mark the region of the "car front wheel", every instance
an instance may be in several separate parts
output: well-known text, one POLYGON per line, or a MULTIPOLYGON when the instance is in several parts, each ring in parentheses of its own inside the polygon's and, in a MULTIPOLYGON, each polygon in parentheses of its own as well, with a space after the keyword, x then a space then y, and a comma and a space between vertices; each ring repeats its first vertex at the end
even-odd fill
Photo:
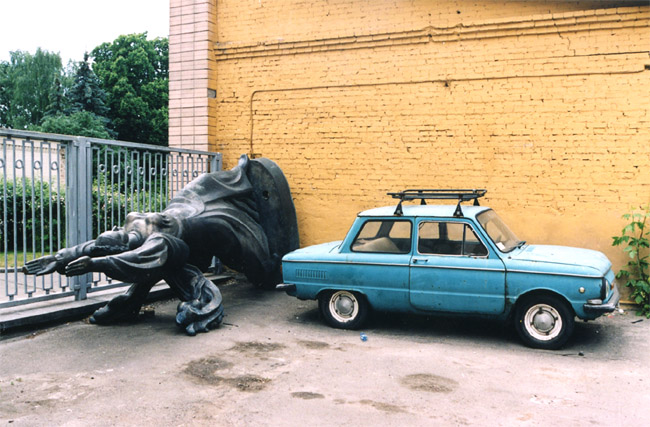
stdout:
POLYGON ((551 295, 542 295, 528 298, 517 306, 515 318, 515 327, 521 339, 529 347, 544 349, 557 349, 563 346, 573 333, 574 325, 574 317, 573 313, 566 303, 559 298, 551 295))
POLYGON ((355 329, 361 326, 365 320, 368 312, 368 305, 364 297, 357 293, 348 291, 338 290, 340 291, 331 291, 325 292, 319 296, 319 308, 321 313, 329 325, 336 328, 345 329, 355 329))

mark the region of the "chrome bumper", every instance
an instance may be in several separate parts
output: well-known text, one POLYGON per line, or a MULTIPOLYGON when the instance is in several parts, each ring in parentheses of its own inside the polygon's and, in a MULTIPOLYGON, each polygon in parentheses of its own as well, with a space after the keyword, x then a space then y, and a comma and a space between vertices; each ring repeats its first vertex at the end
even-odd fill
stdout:
POLYGON ((296 289, 296 285, 294 284, 285 284, 284 283, 276 285, 276 289, 278 290, 282 290, 288 293, 293 292, 295 293, 296 289))
POLYGON ((613 312, 617 308, 620 298, 620 294, 617 286, 615 284, 612 293, 608 301, 603 303, 599 300, 590 300, 582 306, 586 314, 601 314, 613 312))

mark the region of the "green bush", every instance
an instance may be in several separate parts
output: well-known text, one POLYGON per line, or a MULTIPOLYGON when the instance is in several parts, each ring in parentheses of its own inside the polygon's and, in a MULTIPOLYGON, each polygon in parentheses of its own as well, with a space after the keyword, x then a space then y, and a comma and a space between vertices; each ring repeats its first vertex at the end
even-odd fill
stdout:
POLYGON ((56 250, 59 240, 63 245, 65 241, 65 195, 63 190, 55 191, 48 182, 19 178, 13 181, 0 182, 0 239, 3 243, 0 251, 29 251, 48 252, 56 250))
MULTIPOLYGON (((17 179, 13 181, 0 182, 0 243, 0 252, 33 252, 50 253, 66 246, 66 199, 64 190, 55 191, 48 182, 26 179, 17 179)), ((106 174, 94 181, 92 188, 92 229, 93 237, 115 226, 122 226, 128 213, 135 210, 146 211, 160 211, 167 205, 166 181, 152 183, 150 191, 148 187, 142 191, 129 192, 115 184, 108 184, 106 174)))
POLYGON ((92 189, 92 229, 95 236, 102 232, 115 226, 122 226, 128 213, 134 211, 146 212, 150 210, 155 212, 160 211, 166 206, 168 199, 166 182, 160 183, 152 182, 151 190, 131 191, 125 192, 118 184, 106 182, 107 178, 104 176, 94 181, 92 189))
POLYGON ((650 218, 650 205, 648 205, 625 215, 622 217, 627 220, 628 224, 622 229, 621 236, 613 236, 613 246, 625 245, 624 252, 627 253, 630 259, 624 268, 618 272, 617 278, 627 278, 626 286, 632 289, 631 298, 638 304, 639 308, 636 315, 644 315, 650 319, 650 296, 649 265, 650 231, 648 225, 648 221, 650 218))

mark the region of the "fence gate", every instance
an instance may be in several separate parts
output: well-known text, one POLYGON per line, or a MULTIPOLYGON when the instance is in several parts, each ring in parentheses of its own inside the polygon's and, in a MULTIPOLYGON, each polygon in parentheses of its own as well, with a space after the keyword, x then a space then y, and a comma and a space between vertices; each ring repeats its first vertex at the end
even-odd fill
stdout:
POLYGON ((125 285, 113 282, 102 274, 95 273, 69 278, 55 273, 40 277, 24 275, 21 270, 25 262, 95 238, 102 232, 122 225, 129 211, 143 212, 162 211, 174 193, 200 174, 221 169, 221 154, 81 137, 73 137, 0 129, 0 309, 13 306, 67 297, 83 300, 89 293, 125 285))

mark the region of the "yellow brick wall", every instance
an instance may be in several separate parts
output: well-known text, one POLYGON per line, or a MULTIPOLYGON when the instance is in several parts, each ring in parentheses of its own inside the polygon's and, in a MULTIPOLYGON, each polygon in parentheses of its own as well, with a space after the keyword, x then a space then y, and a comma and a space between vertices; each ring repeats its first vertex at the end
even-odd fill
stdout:
MULTIPOLYGON (((342 238, 357 211, 391 202, 384 193, 410 187, 484 187, 489 190, 485 203, 495 208, 520 237, 531 242, 571 245, 603 250, 619 268, 625 261, 619 250, 611 247, 611 237, 622 228, 621 215, 633 204, 650 202, 650 7, 646 2, 596 1, 486 1, 466 0, 356 1, 348 0, 312 1, 283 0, 246 2, 230 0, 213 2, 214 38, 208 51, 214 78, 207 81, 217 92, 205 124, 188 128, 174 120, 170 103, 170 143, 182 146, 186 134, 206 135, 208 143, 201 147, 223 152, 226 167, 233 166, 241 153, 262 155, 277 161, 287 175, 296 202, 302 245, 342 238)), ((173 0, 185 11, 192 0, 173 0)))

